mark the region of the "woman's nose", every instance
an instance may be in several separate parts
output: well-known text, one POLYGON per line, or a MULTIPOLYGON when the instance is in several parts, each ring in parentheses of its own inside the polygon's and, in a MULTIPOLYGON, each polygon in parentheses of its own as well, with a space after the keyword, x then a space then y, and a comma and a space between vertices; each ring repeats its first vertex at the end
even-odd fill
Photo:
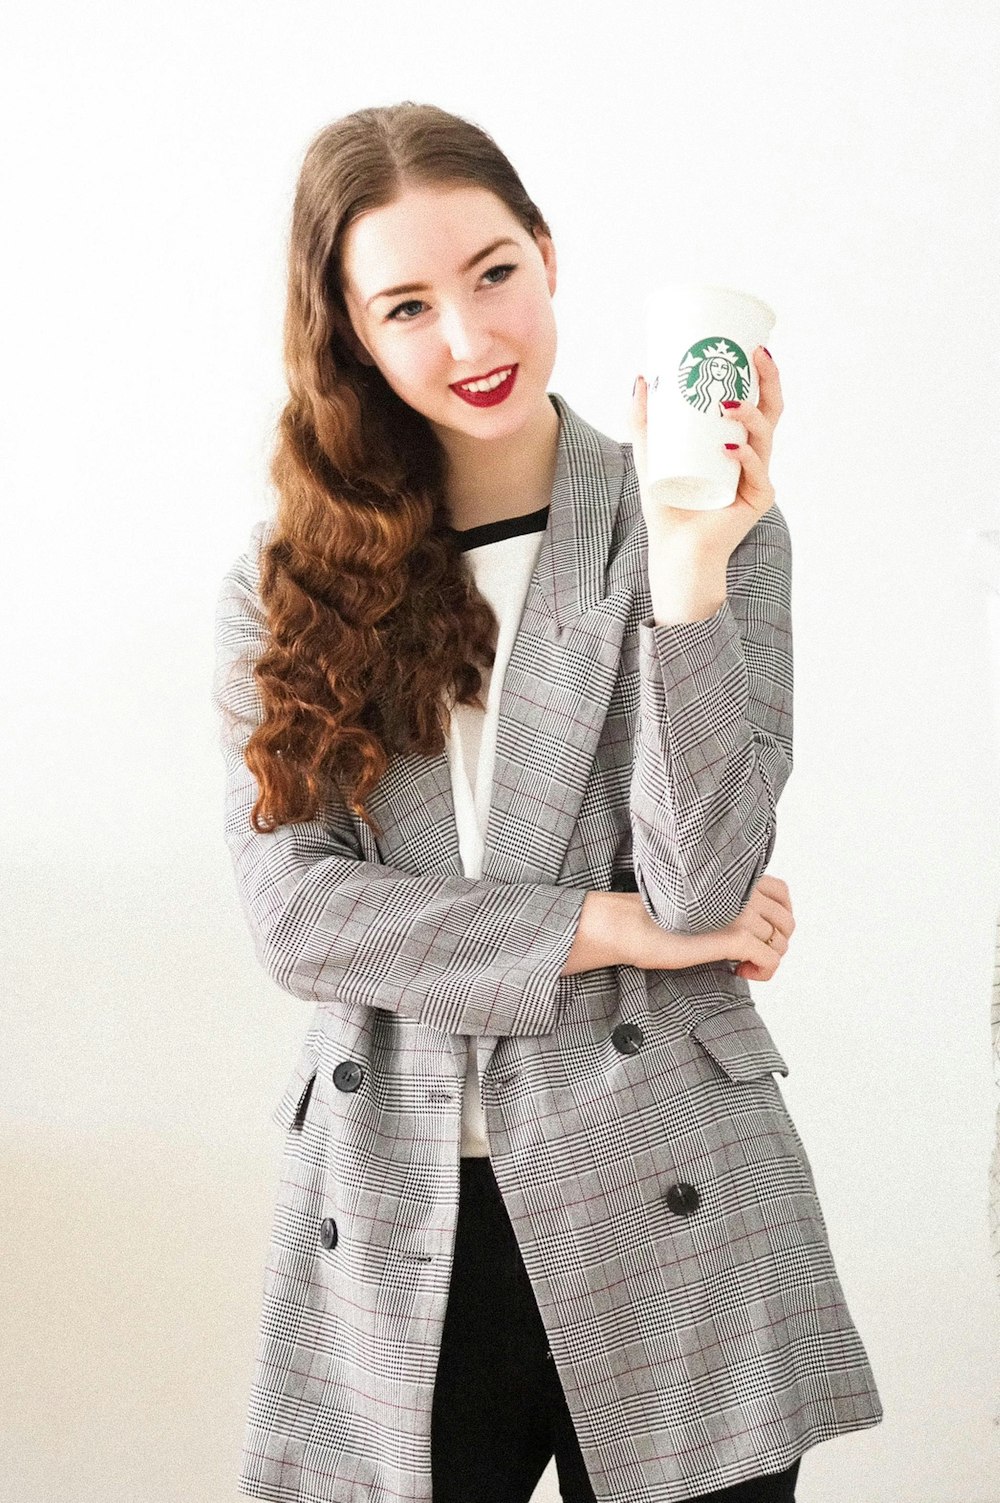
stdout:
POLYGON ((484 330, 480 330, 474 318, 455 312, 442 316, 442 330, 445 342, 452 361, 456 364, 467 365, 474 362, 477 355, 489 351, 492 342, 490 337, 484 330))

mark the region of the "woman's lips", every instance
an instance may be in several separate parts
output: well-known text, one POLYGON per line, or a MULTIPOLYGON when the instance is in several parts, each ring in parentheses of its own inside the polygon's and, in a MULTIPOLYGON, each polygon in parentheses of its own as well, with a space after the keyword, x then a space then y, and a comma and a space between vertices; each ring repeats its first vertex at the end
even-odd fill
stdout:
POLYGON ((510 394, 516 379, 518 365, 510 367, 510 373, 505 380, 492 390, 475 392, 465 391, 457 384, 450 387, 456 394, 471 405, 479 407, 486 407, 494 405, 502 401, 510 394))

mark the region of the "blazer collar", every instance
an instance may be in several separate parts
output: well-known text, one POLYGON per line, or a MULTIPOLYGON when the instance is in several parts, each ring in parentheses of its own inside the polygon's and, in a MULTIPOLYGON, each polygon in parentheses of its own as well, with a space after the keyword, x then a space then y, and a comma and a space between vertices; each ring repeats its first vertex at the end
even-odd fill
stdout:
MULTIPOLYGON (((596 609, 604 600, 606 566, 625 475, 624 449, 577 415, 561 395, 549 393, 560 419, 556 466, 547 524, 502 690, 494 772, 494 788, 481 876, 507 882, 553 882, 562 866, 617 675, 623 622, 615 613, 596 609)), ((414 874, 433 872, 463 875, 447 749, 437 755, 395 755, 368 802, 383 831, 378 847, 383 862, 414 874)))

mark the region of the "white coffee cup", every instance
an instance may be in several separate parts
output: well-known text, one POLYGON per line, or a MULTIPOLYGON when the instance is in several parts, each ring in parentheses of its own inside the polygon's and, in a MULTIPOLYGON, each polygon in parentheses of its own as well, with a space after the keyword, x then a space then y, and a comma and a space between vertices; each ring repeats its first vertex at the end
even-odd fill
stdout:
POLYGON ((738 458, 724 448, 725 443, 746 442, 746 426, 722 415, 721 400, 759 401, 759 380, 751 353, 768 338, 776 320, 775 312, 757 296, 732 288, 689 282, 670 282, 657 287, 645 298, 646 358, 643 373, 647 382, 647 490, 653 502, 686 509, 718 509, 733 503, 742 471, 738 458))

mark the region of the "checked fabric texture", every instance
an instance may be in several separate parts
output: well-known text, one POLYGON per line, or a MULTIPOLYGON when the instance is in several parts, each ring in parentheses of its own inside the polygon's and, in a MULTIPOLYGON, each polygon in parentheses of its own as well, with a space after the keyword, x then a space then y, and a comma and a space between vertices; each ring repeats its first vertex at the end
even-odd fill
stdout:
POLYGON ((708 620, 657 627, 650 614, 647 541, 631 447, 601 434, 550 393, 561 420, 557 464, 546 529, 503 689, 489 824, 481 878, 463 877, 447 757, 396 756, 370 804, 386 835, 377 841, 332 790, 317 818, 259 835, 248 824, 257 789, 241 754, 261 711, 252 670, 267 633, 257 589, 259 552, 272 524, 259 523, 219 591, 215 691, 226 771, 224 826, 242 909, 260 961, 279 988, 316 1004, 298 1063, 274 1115, 285 1136, 239 1486, 248 1496, 299 1503, 431 1503, 431 1407, 456 1228, 464 1035, 497 1037, 481 1086, 495 1173, 530 1278, 594 1491, 601 1503, 675 1503, 788 1465, 812 1444, 879 1422, 877 1388, 837 1277, 811 1169, 774 1077, 788 1070, 743 982, 722 964, 659 972, 621 966, 561 977, 587 891, 631 887, 663 929, 700 933, 729 923, 744 907, 774 848, 777 801, 792 769, 791 549, 786 521, 772 505, 729 559, 727 600, 708 620))

